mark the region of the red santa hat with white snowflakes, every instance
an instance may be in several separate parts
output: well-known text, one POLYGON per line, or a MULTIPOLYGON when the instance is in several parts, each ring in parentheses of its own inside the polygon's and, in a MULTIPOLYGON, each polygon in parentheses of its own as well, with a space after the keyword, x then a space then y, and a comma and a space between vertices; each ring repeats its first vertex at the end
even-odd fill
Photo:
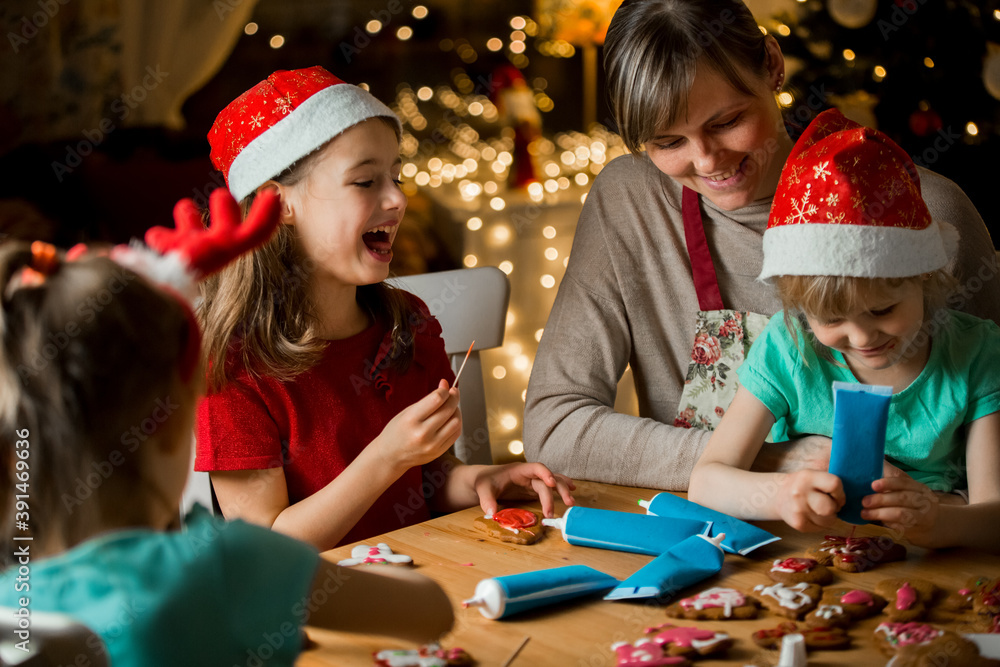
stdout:
POLYGON ((760 281, 782 275, 811 275, 887 278, 909 277, 944 268, 957 249, 958 235, 953 225, 933 220, 921 196, 918 172, 909 155, 882 133, 849 120, 833 108, 818 115, 795 144, 781 174, 763 239, 764 261, 760 281))
POLYGON ((399 120, 392 110, 362 88, 346 83, 320 66, 290 71, 278 70, 231 102, 217 117, 208 135, 212 162, 223 174, 231 192, 237 201, 241 201, 258 187, 274 177, 345 130, 369 118, 386 117, 399 125, 399 120))

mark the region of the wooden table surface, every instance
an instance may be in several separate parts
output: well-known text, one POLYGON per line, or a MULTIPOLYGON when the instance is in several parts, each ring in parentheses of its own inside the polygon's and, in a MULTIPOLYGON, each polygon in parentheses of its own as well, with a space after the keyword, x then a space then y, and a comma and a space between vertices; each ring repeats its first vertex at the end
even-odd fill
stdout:
MULTIPOLYGON (((478 506, 364 541, 369 545, 384 541, 396 552, 412 556, 417 570, 439 582, 455 605, 456 622, 453 631, 442 640, 443 647, 461 646, 484 667, 504 665, 526 636, 530 638, 510 665, 517 667, 535 665, 614 666, 613 642, 638 640, 646 627, 668 622, 726 632, 737 641, 723 659, 699 659, 697 665, 777 665, 778 651, 759 649, 749 638, 755 630, 774 627, 786 619, 763 613, 755 620, 706 622, 668 619, 662 609, 668 602, 609 602, 594 596, 536 610, 502 620, 487 620, 476 608, 461 609, 460 602, 472 596, 476 584, 483 578, 574 564, 584 564, 623 580, 652 559, 648 556, 568 545, 556 529, 546 528, 546 534, 535 545, 519 546, 495 541, 473 527, 473 519, 482 514, 478 506)), ((927 578, 947 590, 957 590, 972 576, 1000 577, 1000 558, 986 553, 958 549, 934 551, 910 547, 906 561, 886 564, 868 572, 854 574, 835 571, 834 585, 851 585, 871 591, 882 578, 905 576, 927 578)), ((773 559, 797 555, 818 544, 823 534, 801 534, 778 522, 762 522, 758 525, 784 538, 743 557, 727 554, 721 573, 681 593, 683 597, 712 586, 729 586, 745 591, 769 580, 766 574, 773 559)), ((372 652, 389 648, 415 648, 386 637, 340 633, 309 628, 307 633, 319 646, 301 654, 296 667, 372 665, 372 652)), ((815 651, 810 653, 809 666, 848 665, 853 667, 882 666, 887 661, 873 645, 873 628, 887 617, 880 615, 851 626, 852 648, 845 651, 815 651)), ((575 496, 577 505, 642 513, 635 501, 652 498, 656 491, 579 481, 575 496)), ((930 620, 960 632, 974 632, 968 619, 937 612, 930 620)), ((350 556, 351 544, 325 553, 334 561, 350 556)), ((856 535, 874 535, 883 530, 872 525, 859 528, 856 535)), ((847 534, 850 526, 843 523, 830 533, 847 534)), ((537 510, 537 503, 520 505, 537 510)), ((565 509, 557 505, 557 516, 565 509)))

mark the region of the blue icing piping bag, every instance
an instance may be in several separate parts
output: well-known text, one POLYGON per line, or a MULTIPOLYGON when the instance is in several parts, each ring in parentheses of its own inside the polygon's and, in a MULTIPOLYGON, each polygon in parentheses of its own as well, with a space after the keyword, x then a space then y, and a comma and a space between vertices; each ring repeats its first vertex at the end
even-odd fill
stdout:
POLYGON ((656 495, 650 501, 638 500, 639 506, 645 508, 647 513, 663 517, 681 518, 708 521, 712 523, 709 533, 712 537, 724 533, 725 537, 720 546, 727 552, 745 556, 757 548, 781 539, 763 529, 718 511, 707 508, 701 505, 671 493, 664 492, 656 495))
POLYGON ((499 619, 531 609, 549 605, 593 593, 608 591, 619 583, 618 579, 584 565, 572 565, 484 579, 477 584, 473 597, 462 602, 463 608, 473 606, 478 607, 481 614, 490 619, 499 619))
POLYGON ((847 501, 838 513, 838 517, 847 522, 855 524, 869 523, 860 517, 863 497, 872 493, 872 482, 882 477, 889 404, 892 397, 892 387, 888 386, 859 384, 835 381, 833 385, 834 405, 834 420, 829 471, 841 479, 847 501))
POLYGON ((573 545, 585 546, 657 556, 665 552, 676 544, 692 535, 708 532, 711 523, 703 520, 680 518, 669 518, 650 515, 574 506, 569 508, 560 519, 542 519, 543 525, 560 529, 564 540, 573 545))
POLYGON ((724 561, 724 552, 720 545, 725 536, 721 535, 712 538, 702 535, 694 535, 679 543, 647 564, 607 594, 604 600, 617 600, 666 597, 674 594, 686 587, 703 580, 719 572, 724 561))

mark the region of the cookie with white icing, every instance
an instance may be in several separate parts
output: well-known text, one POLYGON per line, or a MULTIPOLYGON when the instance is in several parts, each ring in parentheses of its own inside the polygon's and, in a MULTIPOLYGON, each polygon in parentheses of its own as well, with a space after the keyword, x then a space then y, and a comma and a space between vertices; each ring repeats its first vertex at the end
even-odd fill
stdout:
POLYGON ((694 596, 684 598, 666 608, 666 615, 673 618, 682 618, 690 620, 733 620, 752 619, 757 617, 759 609, 755 600, 737 589, 718 587, 714 587, 701 592, 694 596))
POLYGON ((650 639, 664 648, 665 652, 671 655, 678 655, 690 658, 712 655, 724 652, 732 646, 733 640, 728 634, 711 630, 706 630, 693 627, 682 627, 669 624, 662 624, 652 627, 646 628, 644 632, 652 635, 650 639))
POLYGON ((861 589, 846 587, 827 587, 823 592, 820 605, 835 605, 840 607, 855 620, 867 618, 878 614, 886 605, 886 600, 881 596, 861 589))
POLYGON ((845 572, 864 572, 883 563, 901 560, 906 557, 906 548, 885 535, 865 537, 851 537, 835 535, 826 535, 820 545, 808 551, 808 555, 825 565, 829 565, 845 572))
POLYGON ((351 558, 338 561, 338 565, 347 567, 361 565, 410 565, 413 561, 412 557, 402 554, 397 554, 385 543, 379 543, 375 546, 363 544, 357 545, 352 549, 351 558))
POLYGON ((803 582, 790 585, 779 583, 768 585, 760 584, 753 589, 753 596, 773 614, 781 616, 794 620, 800 619, 818 605, 822 592, 820 585, 803 582))
POLYGON ((660 645, 648 638, 642 638, 633 643, 623 642, 617 642, 610 647, 616 654, 616 667, 657 667, 662 666, 685 667, 693 664, 682 656, 669 655, 660 645))
POLYGON ((833 579, 833 574, 826 566, 811 558, 792 557, 773 561, 767 575, 774 581, 787 584, 793 584, 801 582, 812 583, 822 586, 830 583, 833 579))
POLYGON ((889 622, 878 624, 874 633, 876 645, 884 655, 893 656, 892 665, 911 667, 970 667, 991 664, 980 657, 978 647, 972 642, 957 633, 924 623, 914 622, 900 623, 889 622))
POLYGON ((438 644, 429 644, 418 649, 404 650, 383 650, 373 654, 374 664, 379 667, 468 667, 476 663, 473 659, 463 648, 442 649, 438 644))
POLYGON ((539 514, 520 508, 506 508, 498 511, 491 516, 476 517, 473 523, 476 528, 501 541, 523 545, 532 544, 540 539, 544 527, 539 514))

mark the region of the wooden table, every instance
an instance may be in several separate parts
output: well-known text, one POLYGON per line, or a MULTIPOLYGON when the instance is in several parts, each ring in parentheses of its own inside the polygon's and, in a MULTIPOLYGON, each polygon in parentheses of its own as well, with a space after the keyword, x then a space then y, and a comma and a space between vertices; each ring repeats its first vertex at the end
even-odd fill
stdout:
MULTIPOLYGON (((532 546, 511 545, 490 539, 473 527, 473 519, 482 514, 478 506, 370 539, 364 543, 386 542, 397 552, 412 556, 418 571, 439 582, 455 605, 456 621, 453 631, 443 639, 442 646, 466 648, 483 667, 503 665, 526 636, 530 638, 511 664, 515 667, 547 665, 597 667, 614 665, 611 643, 640 639, 646 627, 669 621, 662 608, 667 603, 602 601, 599 596, 567 602, 498 621, 485 619, 477 609, 460 609, 461 600, 471 597, 477 583, 483 578, 572 564, 585 564, 623 580, 651 560, 648 556, 568 545, 554 529, 547 528, 545 537, 532 546)), ((850 585, 870 590, 884 577, 908 576, 926 578, 949 590, 959 589, 971 576, 1000 576, 1000 558, 985 553, 966 550, 932 551, 911 547, 906 561, 886 564, 870 572, 852 574, 836 571, 835 585, 850 585)), ((802 554, 823 539, 821 534, 801 534, 778 522, 763 522, 759 525, 783 538, 744 557, 727 555, 721 574, 683 592, 686 596, 711 586, 729 586, 746 591, 768 580, 766 572, 773 559, 802 554)), ((320 647, 304 652, 295 665, 300 667, 372 665, 371 653, 380 649, 414 647, 383 637, 332 632, 309 628, 308 634, 320 647)), ((724 631, 737 640, 724 659, 699 660, 697 665, 776 665, 778 651, 759 649, 749 638, 753 631, 777 626, 783 619, 764 613, 755 620, 710 622, 677 620, 672 622, 724 631)), ((813 667, 829 665, 882 666, 887 660, 873 646, 872 631, 885 617, 881 615, 855 624, 849 631, 854 641, 849 651, 812 651, 808 664, 813 667)), ((578 505, 640 513, 635 500, 652 498, 656 491, 584 482, 579 482, 575 497, 578 505)), ((973 632, 967 620, 937 612, 932 622, 948 622, 948 627, 960 632, 973 632)), ((350 556, 350 544, 324 554, 336 561, 350 556)), ((882 529, 870 525, 858 529, 857 535, 875 535, 882 529)), ((850 527, 844 523, 831 532, 846 534, 850 527)))

